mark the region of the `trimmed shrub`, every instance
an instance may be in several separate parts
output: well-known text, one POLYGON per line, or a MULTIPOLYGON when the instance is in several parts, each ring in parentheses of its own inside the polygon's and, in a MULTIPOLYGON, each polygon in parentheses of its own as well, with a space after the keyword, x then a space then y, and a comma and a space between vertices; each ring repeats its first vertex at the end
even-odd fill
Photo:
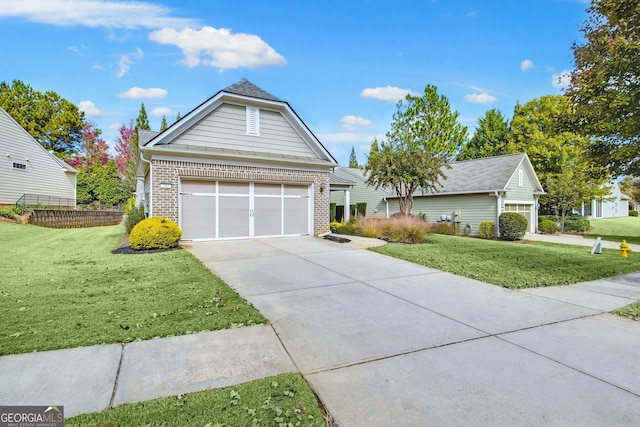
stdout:
POLYGON ((129 211, 124 222, 126 234, 130 234, 133 228, 141 221, 145 219, 144 206, 141 205, 134 208, 129 211))
POLYGON ((336 231, 337 234, 350 235, 355 235, 357 230, 355 225, 351 223, 347 223, 349 224, 340 224, 340 226, 336 231))
POLYGON ((540 222, 538 227, 540 232, 548 234, 553 234, 557 233, 558 229, 558 226, 556 222, 552 220, 547 219, 540 222))
POLYGON ((485 239, 492 239, 495 237, 496 233, 496 227, 494 222, 488 221, 482 221, 479 225, 478 231, 479 235, 480 238, 485 239))
POLYGON ((337 231, 342 225, 342 223, 341 222, 333 221, 331 222, 330 223, 330 231, 333 233, 337 233, 337 231))
POLYGON ((182 234, 180 229, 177 224, 167 218, 159 217, 153 217, 142 220, 133 228, 129 237, 129 242, 132 248, 138 250, 161 249, 165 249, 177 247, 182 234))
POLYGON ((14 214, 10 208, 4 208, 0 209, 0 217, 4 217, 9 219, 13 219, 14 214))
POLYGON ((577 214, 572 214, 565 217, 564 227, 564 231, 579 232, 577 233, 589 231, 590 227, 590 222, 584 216, 577 214))
POLYGON ((514 212, 503 212, 499 217, 499 225, 500 237, 501 239, 510 241, 521 240, 526 232, 528 223, 527 219, 521 214, 514 212))
POLYGON ((636 210, 630 210, 629 212, 629 216, 636 217, 640 216, 639 215, 638 211, 636 210))
POLYGON ((359 203, 361 202, 354 204, 350 205, 350 213, 352 218, 355 218, 359 216, 365 216, 366 214, 366 209, 367 203, 365 202, 359 203))

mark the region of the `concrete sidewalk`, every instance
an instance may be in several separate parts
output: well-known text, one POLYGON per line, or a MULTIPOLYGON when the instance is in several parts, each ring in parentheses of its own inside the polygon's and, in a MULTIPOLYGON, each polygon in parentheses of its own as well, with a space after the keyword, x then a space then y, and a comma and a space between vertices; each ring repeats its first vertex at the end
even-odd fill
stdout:
POLYGON ((104 345, 4 356, 0 358, 0 405, 63 405, 66 417, 98 411, 124 403, 131 403, 232 385, 296 370, 270 325, 255 326, 123 344, 104 345))
MULTIPOLYGON (((558 233, 560 234, 548 234, 526 233, 523 240, 540 241, 554 243, 589 247, 590 248, 593 246, 596 240, 590 238, 586 238, 581 235, 558 233)), ((618 250, 621 242, 602 241, 602 247, 605 248, 618 250)), ((640 245, 634 244, 628 244, 634 252, 635 251, 640 252, 640 245)))

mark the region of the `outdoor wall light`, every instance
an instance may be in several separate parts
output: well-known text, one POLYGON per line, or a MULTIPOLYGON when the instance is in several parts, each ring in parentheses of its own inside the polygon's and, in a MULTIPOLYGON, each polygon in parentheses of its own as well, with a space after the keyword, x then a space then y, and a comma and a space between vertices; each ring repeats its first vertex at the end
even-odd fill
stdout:
POLYGON ((320 193, 324 193, 325 189, 325 185, 323 184, 321 184, 319 189, 320 193))

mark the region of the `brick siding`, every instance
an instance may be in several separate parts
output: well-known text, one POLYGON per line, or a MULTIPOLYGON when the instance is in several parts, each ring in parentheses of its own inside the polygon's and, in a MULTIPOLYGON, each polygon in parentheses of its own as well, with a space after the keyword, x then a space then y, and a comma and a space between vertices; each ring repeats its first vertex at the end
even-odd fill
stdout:
POLYGON ((210 178, 214 180, 291 183, 304 184, 313 184, 314 193, 313 197, 314 227, 313 234, 317 235, 329 232, 329 172, 308 171, 291 169, 215 164, 167 160, 152 160, 152 195, 152 205, 153 215, 166 217, 177 223, 179 215, 179 180, 183 178, 210 178), (161 184, 170 184, 170 188, 161 188, 161 184), (324 191, 320 191, 321 187, 324 191))

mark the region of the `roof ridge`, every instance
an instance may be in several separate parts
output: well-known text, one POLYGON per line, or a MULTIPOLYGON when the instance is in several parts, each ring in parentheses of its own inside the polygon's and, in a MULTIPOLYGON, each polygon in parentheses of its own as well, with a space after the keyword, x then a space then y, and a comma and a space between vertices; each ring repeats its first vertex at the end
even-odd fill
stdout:
POLYGON ((285 102, 277 97, 264 90, 247 79, 243 77, 241 80, 221 90, 221 91, 231 93, 262 99, 280 102, 285 102))

